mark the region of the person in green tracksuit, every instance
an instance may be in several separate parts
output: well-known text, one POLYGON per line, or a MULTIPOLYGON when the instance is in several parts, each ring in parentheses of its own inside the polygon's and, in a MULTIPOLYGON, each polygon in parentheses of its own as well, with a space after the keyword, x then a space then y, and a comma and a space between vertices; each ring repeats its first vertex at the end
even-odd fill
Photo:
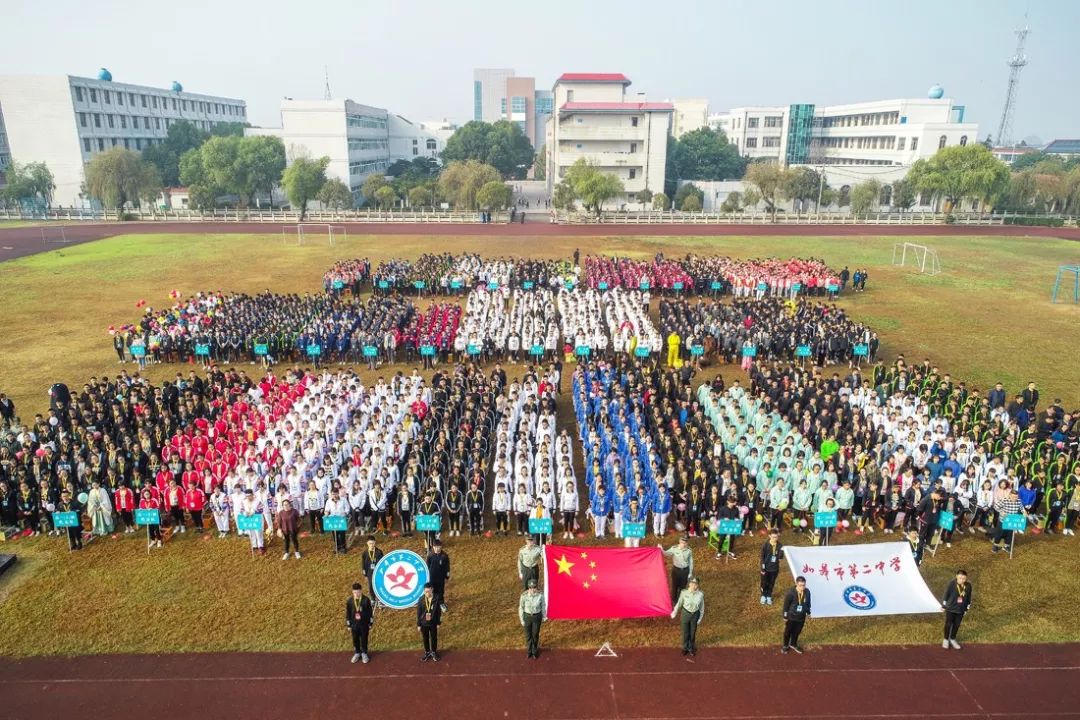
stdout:
POLYGON ((527 588, 520 596, 518 609, 519 619, 525 631, 528 659, 535 659, 539 657, 540 632, 541 625, 546 619, 546 607, 543 594, 539 592, 536 578, 530 578, 527 583, 527 588))
POLYGON ((531 535, 526 535, 526 545, 519 549, 518 558, 518 573, 524 590, 528 588, 531 581, 536 581, 539 576, 539 565, 542 553, 540 548, 535 541, 535 536, 531 535))
POLYGON ((692 657, 696 655, 696 635, 697 629, 704 616, 704 594, 700 591, 697 577, 690 577, 688 588, 681 591, 679 598, 671 614, 673 619, 681 612, 680 622, 682 630, 682 655, 692 657))

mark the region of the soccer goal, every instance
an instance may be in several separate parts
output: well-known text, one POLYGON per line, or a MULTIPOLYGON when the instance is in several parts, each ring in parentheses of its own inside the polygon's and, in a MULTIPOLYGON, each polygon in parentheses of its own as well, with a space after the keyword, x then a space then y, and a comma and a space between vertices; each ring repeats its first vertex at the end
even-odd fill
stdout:
POLYGON ((299 223, 295 226, 297 244, 301 245, 318 242, 322 237, 326 237, 329 245, 333 245, 347 236, 347 226, 321 223, 299 223))
POLYGON ((65 245, 69 243, 66 233, 65 226, 61 225, 53 226, 47 225, 41 227, 40 230, 43 246, 47 248, 51 245, 65 245))
POLYGON ((930 275, 936 275, 942 272, 937 252, 924 245, 907 242, 894 244, 892 264, 896 266, 905 266, 911 264, 921 272, 930 275))

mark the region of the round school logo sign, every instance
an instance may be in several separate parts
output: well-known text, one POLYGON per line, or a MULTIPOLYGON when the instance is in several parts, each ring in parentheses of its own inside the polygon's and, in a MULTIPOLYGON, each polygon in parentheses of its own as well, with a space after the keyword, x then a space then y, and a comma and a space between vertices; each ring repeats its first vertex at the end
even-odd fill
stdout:
POLYGON ((847 587, 844 591, 843 597, 846 604, 850 607, 856 610, 865 611, 873 609, 876 605, 876 599, 872 593, 864 587, 855 585, 847 587))
POLYGON ((398 549, 386 554, 376 565, 373 575, 373 587, 375 595, 380 602, 391 609, 403 609, 414 606, 418 601, 429 578, 429 571, 425 561, 416 552, 398 549))

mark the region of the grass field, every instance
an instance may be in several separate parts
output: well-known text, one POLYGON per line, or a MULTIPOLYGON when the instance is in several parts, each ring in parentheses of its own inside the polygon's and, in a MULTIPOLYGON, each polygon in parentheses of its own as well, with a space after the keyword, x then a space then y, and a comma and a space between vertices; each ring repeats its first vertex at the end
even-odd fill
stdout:
MULTIPOLYGON (((108 239, 4 263, 0 323, 0 389, 13 398, 24 418, 47 407, 45 390, 55 380, 77 387, 85 378, 119 370, 105 328, 135 319, 137 299, 162 307, 170 290, 320 291, 322 272, 338 257, 415 256, 432 249, 500 255, 569 256, 574 249, 650 258, 655 252, 821 257, 831 265, 869 268, 868 291, 840 300, 851 314, 880 331, 884 358, 903 350, 911 360, 928 357, 954 376, 982 389, 1000 379, 1012 391, 1036 379, 1045 399, 1061 397, 1070 408, 1080 403, 1080 307, 1048 302, 1057 265, 1080 260, 1080 244, 1041 238, 918 238, 938 251, 945 272, 933 278, 890 266, 894 238, 573 238, 448 238, 351 236, 333 247, 284 245, 280 235, 145 235, 108 239)), ((18 540, 19 567, 0 582, 0 655, 205 650, 328 650, 348 647, 339 607, 360 570, 358 556, 332 557, 328 538, 308 539, 304 561, 283 563, 271 552, 266 559, 251 561, 244 540, 199 540, 188 533, 148 558, 139 538, 95 540, 84 552, 68 555, 63 539, 18 540)), ((1070 604, 1080 591, 1074 538, 1022 538, 1014 561, 991 555, 979 536, 927 560, 922 569, 935 593, 961 564, 971 569, 977 598, 963 634, 978 641, 1079 641, 1080 635, 1070 604)), ((456 566, 444 636, 449 647, 503 648, 521 645, 516 615, 515 539, 458 540, 447 546, 456 566)), ((710 608, 700 639, 703 644, 758 644, 778 641, 778 611, 757 604, 756 539, 742 545, 750 556, 725 566, 698 550, 697 561, 710 608)), ((550 623, 543 638, 548 646, 593 647, 608 639, 617 646, 675 645, 678 628, 672 621, 550 623)), ((863 621, 813 620, 806 633, 808 642, 895 643, 934 641, 939 618, 901 617, 863 621)), ((372 638, 378 648, 416 647, 418 639, 408 613, 384 613, 372 638)), ((149 371, 157 379, 175 374, 176 368, 158 365, 149 371)), ((561 407, 560 422, 573 417, 561 407)))

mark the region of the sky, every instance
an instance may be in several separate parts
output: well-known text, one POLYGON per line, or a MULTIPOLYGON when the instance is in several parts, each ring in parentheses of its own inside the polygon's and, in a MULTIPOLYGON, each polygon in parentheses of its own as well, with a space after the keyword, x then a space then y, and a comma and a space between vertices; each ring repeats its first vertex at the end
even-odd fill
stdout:
POLYGON ((0 73, 95 75, 99 67, 108 67, 115 80, 166 87, 176 79, 189 91, 243 98, 253 125, 278 126, 280 98, 322 98, 326 66, 333 96, 385 108, 416 121, 447 119, 461 123, 472 119, 472 75, 474 68, 509 67, 547 89, 562 72, 622 72, 632 79, 631 92, 645 92, 649 99, 707 97, 712 112, 740 106, 808 102, 820 105, 921 96, 936 82, 966 111, 965 121, 978 123, 980 138, 997 131, 1016 37, 1012 31, 1026 22, 1031 27, 1013 124, 1014 139, 1080 137, 1080 50, 1080 0, 819 0, 682 0, 671 5, 653 0, 547 0, 522 3, 504 0, 312 0, 308 2, 203 0, 151 4, 126 0, 48 0, 3 0, 0 20, 7 31, 0 46, 0 73))

